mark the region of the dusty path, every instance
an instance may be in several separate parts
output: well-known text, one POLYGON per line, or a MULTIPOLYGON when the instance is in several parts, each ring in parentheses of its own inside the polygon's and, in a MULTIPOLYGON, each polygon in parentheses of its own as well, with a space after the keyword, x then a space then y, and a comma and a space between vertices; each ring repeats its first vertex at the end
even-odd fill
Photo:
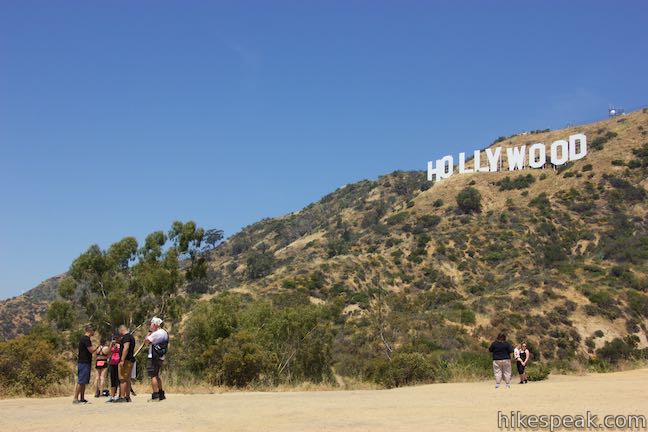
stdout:
POLYGON ((588 410, 601 416, 608 414, 642 414, 648 417, 648 369, 627 372, 582 376, 553 376, 547 381, 522 385, 513 384, 511 389, 501 388, 496 390, 490 382, 437 384, 390 390, 268 393, 233 393, 214 395, 170 395, 167 401, 158 404, 146 403, 144 395, 138 396, 132 404, 113 405, 100 402, 84 406, 72 406, 70 398, 0 400, 0 431, 34 431, 63 432, 96 430, 100 425, 113 430, 118 422, 123 424, 116 429, 160 432, 169 431, 432 431, 440 430, 475 431, 497 430, 497 411, 519 410, 526 414, 583 414, 588 410))

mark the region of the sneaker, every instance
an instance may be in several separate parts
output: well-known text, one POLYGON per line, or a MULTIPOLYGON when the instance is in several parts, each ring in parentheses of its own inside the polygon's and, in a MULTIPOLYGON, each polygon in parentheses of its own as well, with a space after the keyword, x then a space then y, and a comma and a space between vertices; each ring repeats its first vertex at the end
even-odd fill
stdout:
POLYGON ((129 401, 125 398, 119 398, 115 400, 112 401, 115 403, 128 403, 129 401))
POLYGON ((160 394, 156 392, 155 392, 151 394, 151 398, 146 401, 148 402, 159 402, 160 400, 160 394))
POLYGON ((165 392, 162 390, 160 390, 159 395, 159 400, 161 401, 166 399, 165 392))
POLYGON ((106 401, 106 403, 111 403, 115 401, 117 399, 113 399, 113 398, 109 396, 109 397, 106 401))
POLYGON ((89 404, 90 402, 88 400, 82 399, 78 402, 85 404, 89 404))
POLYGON ((111 396, 110 395, 109 391, 108 390, 104 390, 102 393, 102 396, 107 397, 111 396))
POLYGON ((72 403, 76 405, 77 404, 78 404, 82 403, 78 400, 74 399, 72 403))

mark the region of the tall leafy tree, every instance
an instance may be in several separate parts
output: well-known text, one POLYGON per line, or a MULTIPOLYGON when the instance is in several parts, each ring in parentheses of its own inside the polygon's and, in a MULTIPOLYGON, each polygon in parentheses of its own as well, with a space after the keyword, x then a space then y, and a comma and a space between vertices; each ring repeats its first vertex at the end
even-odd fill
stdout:
POLYGON ((185 280, 192 281, 206 277, 207 265, 201 249, 205 232, 192 221, 184 223, 175 221, 168 233, 158 231, 148 234, 141 248, 134 237, 126 237, 104 250, 94 244, 73 261, 66 278, 60 283, 59 292, 62 299, 55 303, 49 314, 51 321, 60 328, 69 328, 71 316, 91 322, 100 328, 106 329, 124 323, 132 327, 143 324, 153 314, 172 319, 178 317, 182 302, 179 289, 185 280))

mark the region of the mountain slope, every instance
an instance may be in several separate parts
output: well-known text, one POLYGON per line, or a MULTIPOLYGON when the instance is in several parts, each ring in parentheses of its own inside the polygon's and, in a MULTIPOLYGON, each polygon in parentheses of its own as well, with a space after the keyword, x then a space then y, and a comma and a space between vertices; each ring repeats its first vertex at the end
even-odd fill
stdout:
MULTIPOLYGON (((256 297, 271 296, 279 292, 294 292, 309 296, 311 302, 343 302, 343 327, 336 337, 336 351, 339 356, 370 343, 358 336, 366 325, 368 334, 378 330, 385 345, 416 350, 422 343, 449 349, 468 340, 487 341, 501 328, 507 328, 517 340, 528 339, 544 359, 572 359, 592 352, 613 338, 633 334, 646 347, 648 308, 648 228, 646 192, 648 165, 648 113, 642 111, 595 123, 556 131, 517 135, 497 141, 497 146, 508 147, 541 142, 547 144, 580 132, 587 134, 591 150, 585 158, 555 171, 551 169, 457 175, 436 184, 428 183, 424 172, 395 172, 373 181, 366 180, 341 188, 297 212, 278 218, 266 219, 245 228, 211 252, 209 281, 186 287, 192 297, 206 299, 228 289, 256 297), (478 190, 481 196, 481 213, 465 214, 458 209, 456 197, 467 185, 478 190)), ((55 296, 56 278, 37 290, 49 293, 42 298, 31 292, 0 304, 3 337, 9 337, 27 330, 30 319, 38 320, 47 301, 55 296)))
POLYGON ((62 276, 55 276, 44 281, 32 289, 22 295, 0 301, 0 338, 12 338, 18 335, 27 333, 32 326, 44 317, 49 303, 56 299, 58 284, 62 276))

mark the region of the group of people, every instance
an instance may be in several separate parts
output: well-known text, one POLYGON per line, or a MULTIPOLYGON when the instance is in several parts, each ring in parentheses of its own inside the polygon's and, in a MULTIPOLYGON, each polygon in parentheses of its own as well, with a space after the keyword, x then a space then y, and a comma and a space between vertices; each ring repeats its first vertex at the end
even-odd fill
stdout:
POLYGON ((510 388, 511 377, 512 373, 511 357, 513 353, 518 373, 520 380, 519 384, 528 384, 528 377, 526 373, 526 367, 530 359, 531 355, 526 343, 519 344, 514 348, 507 340, 506 332, 500 332, 495 341, 490 345, 489 350, 492 354, 493 364, 493 369, 496 383, 495 387, 499 388, 502 378, 506 384, 507 388, 510 388))
MULTIPOLYGON (((169 335, 162 327, 163 320, 154 316, 150 321, 150 330, 141 347, 135 351, 136 339, 125 325, 120 326, 108 345, 106 338, 101 338, 100 343, 95 346, 92 341, 95 331, 91 325, 86 326, 84 335, 80 338, 77 369, 78 377, 73 404, 89 403, 85 398, 85 390, 90 381, 92 360, 94 355, 97 373, 95 397, 108 396, 108 403, 131 403, 131 395, 135 394, 132 388, 132 375, 136 356, 144 346, 148 346, 147 373, 151 380, 152 393, 149 402, 158 402, 166 399, 160 374, 169 345, 169 335), (110 378, 110 391, 103 390, 108 374, 110 378)), ((528 383, 526 368, 531 356, 526 343, 519 344, 514 348, 508 341, 505 333, 501 332, 488 348, 492 354, 494 375, 496 383, 495 387, 499 389, 502 379, 510 389, 512 371, 511 354, 513 354, 520 379, 519 385, 528 383)))
POLYGON ((86 326, 84 334, 80 339, 78 349, 77 373, 78 377, 73 403, 78 404, 90 403, 85 398, 86 386, 90 384, 91 370, 94 356, 94 366, 97 372, 96 378, 95 397, 108 396, 108 403, 131 403, 131 395, 135 395, 132 386, 132 376, 137 355, 144 346, 148 346, 148 351, 146 369, 151 381, 152 393, 149 402, 158 402, 167 398, 163 389, 160 374, 169 345, 169 334, 162 328, 163 320, 154 316, 150 321, 150 330, 143 343, 139 349, 135 349, 136 341, 134 336, 125 325, 121 325, 113 335, 109 345, 105 337, 100 338, 100 342, 96 345, 91 341, 96 332, 91 325, 86 326), (107 377, 110 376, 110 390, 104 389, 107 377))

